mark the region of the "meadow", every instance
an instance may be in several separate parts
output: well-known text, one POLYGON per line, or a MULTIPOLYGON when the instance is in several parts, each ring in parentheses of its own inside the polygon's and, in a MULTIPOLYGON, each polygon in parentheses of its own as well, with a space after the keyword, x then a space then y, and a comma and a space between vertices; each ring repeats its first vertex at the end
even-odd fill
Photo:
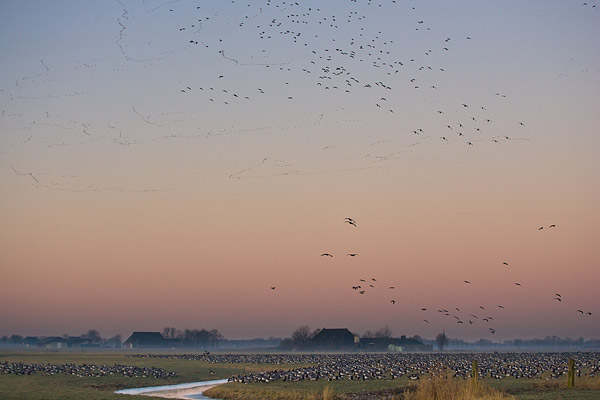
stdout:
MULTIPOLYGON (((477 387, 462 379, 451 379, 441 377, 412 381, 405 377, 392 380, 352 381, 319 381, 254 383, 228 383, 209 390, 206 394, 212 397, 227 400, 277 400, 298 400, 302 399, 323 400, 352 400, 375 399, 413 400, 436 399, 519 399, 526 400, 575 399, 588 400, 600 398, 600 377, 577 378, 575 389, 566 389, 566 379, 516 379, 510 378, 499 380, 488 378, 482 379, 477 387)), ((228 378, 233 375, 277 369, 282 370, 307 366, 302 364, 210 363, 201 360, 129 357, 134 353, 125 351, 24 351, 1 350, 0 362, 20 362, 26 364, 91 364, 112 366, 116 364, 132 366, 161 368, 178 374, 170 378, 136 377, 109 375, 97 377, 84 377, 62 374, 47 375, 39 372, 29 375, 0 374, 0 399, 34 400, 39 399, 55 400, 62 399, 125 399, 124 395, 113 394, 115 390, 138 387, 155 386, 228 378)), ((140 396, 135 398, 150 399, 155 397, 140 396)))

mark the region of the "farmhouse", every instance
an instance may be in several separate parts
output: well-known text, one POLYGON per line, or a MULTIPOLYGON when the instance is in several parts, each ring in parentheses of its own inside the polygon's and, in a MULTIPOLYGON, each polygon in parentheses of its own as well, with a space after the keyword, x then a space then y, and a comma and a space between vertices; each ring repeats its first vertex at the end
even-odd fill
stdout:
POLYGON ((37 347, 46 348, 54 348, 58 349, 63 348, 67 348, 67 340, 61 337, 45 337, 47 338, 40 339, 37 344, 37 347))
POLYGON ((330 350, 345 350, 354 348, 358 342, 358 337, 345 328, 339 329, 329 329, 323 328, 311 341, 311 346, 317 349, 330 350))
POLYGON ((413 338, 407 338, 404 334, 399 338, 361 338, 360 345, 360 350, 380 352, 386 351, 391 352, 398 352, 407 351, 411 352, 416 351, 432 351, 433 347, 432 345, 427 345, 413 338))
POLYGON ((37 337, 32 336, 28 336, 23 340, 22 344, 26 347, 37 347, 39 340, 37 337))
POLYGON ((123 348, 163 348, 167 346, 167 342, 162 335, 158 332, 133 332, 131 336, 123 343, 123 348))

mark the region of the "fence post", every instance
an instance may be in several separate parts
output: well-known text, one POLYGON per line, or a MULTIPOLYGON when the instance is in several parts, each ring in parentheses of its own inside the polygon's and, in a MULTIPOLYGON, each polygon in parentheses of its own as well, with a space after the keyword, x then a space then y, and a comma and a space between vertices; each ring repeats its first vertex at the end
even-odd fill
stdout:
POLYGON ((567 387, 570 388, 574 388, 574 380, 575 376, 574 367, 574 359, 569 359, 569 366, 567 380, 567 387))
POLYGON ((472 379, 475 384, 479 383, 478 382, 478 364, 477 360, 473 360, 472 363, 472 379))

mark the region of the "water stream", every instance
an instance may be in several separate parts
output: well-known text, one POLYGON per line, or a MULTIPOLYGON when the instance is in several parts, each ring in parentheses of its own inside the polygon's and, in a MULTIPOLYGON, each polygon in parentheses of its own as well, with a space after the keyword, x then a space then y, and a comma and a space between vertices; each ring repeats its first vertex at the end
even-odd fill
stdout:
POLYGON ((202 394, 205 390, 224 383, 227 383, 227 379, 221 379, 219 380, 205 381, 188 383, 173 385, 169 385, 149 387, 126 389, 115 391, 117 394, 140 395, 150 396, 163 398, 188 399, 208 399, 215 400, 202 394))

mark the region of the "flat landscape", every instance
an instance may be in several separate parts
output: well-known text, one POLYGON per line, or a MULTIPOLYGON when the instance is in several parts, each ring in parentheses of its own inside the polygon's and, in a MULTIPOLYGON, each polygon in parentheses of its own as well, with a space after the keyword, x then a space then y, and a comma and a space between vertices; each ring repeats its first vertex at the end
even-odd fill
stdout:
MULTIPOLYGON (((125 395, 114 394, 115 390, 139 387, 167 385, 208 380, 246 377, 256 381, 252 383, 231 382, 209 390, 208 395, 223 399, 403 399, 413 394, 430 379, 434 370, 441 371, 448 376, 442 386, 465 385, 469 380, 461 376, 470 367, 464 361, 470 359, 479 359, 480 371, 487 370, 488 375, 479 380, 482 387, 498 389, 505 397, 472 397, 477 398, 553 399, 596 399, 600 398, 599 353, 513 353, 383 354, 292 354, 244 355, 221 354, 214 355, 170 353, 152 354, 123 351, 19 351, 3 350, 0 354, 0 399, 123 399, 125 395), (536 377, 505 376, 500 379, 489 377, 494 360, 504 360, 506 366, 536 377), (566 365, 551 363, 572 356, 576 361, 576 368, 582 372, 575 380, 575 388, 567 388, 566 365), (381 374, 375 372, 372 379, 356 379, 342 369, 333 371, 330 366, 337 362, 343 362, 358 374, 381 367, 381 374), (317 370, 317 376, 296 381, 282 376, 311 374, 317 370), (272 374, 274 370, 283 377, 269 382, 257 382, 272 374), (512 362, 516 358, 533 360, 527 365, 516 365, 512 362), (19 367, 26 373, 17 374, 7 371, 19 367), (116 366, 120 366, 119 372, 107 372, 116 366), (428 360, 428 364, 417 364, 417 360, 428 360), (316 378, 328 374, 337 378, 316 378), (546 361, 550 362, 549 367, 540 367, 546 361), (38 371, 32 372, 36 364, 38 371)), ((156 397, 138 396, 139 399, 156 397)))

